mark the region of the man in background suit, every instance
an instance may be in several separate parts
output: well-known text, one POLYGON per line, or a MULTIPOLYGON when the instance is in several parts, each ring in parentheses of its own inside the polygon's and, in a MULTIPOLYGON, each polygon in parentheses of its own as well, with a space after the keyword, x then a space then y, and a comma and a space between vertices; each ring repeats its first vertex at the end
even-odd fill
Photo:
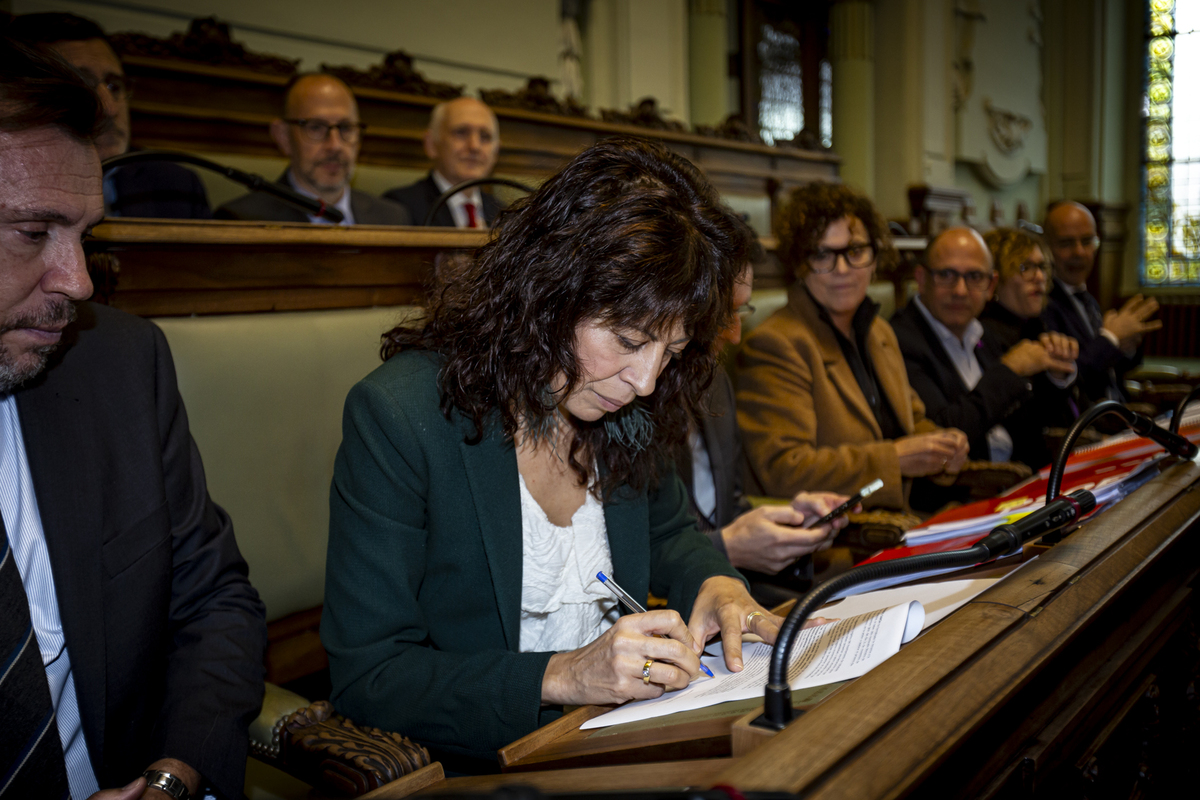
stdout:
MULTIPOLYGON (((500 145, 497 119, 489 107, 475 98, 462 97, 435 105, 424 139, 425 152, 434 164, 426 178, 408 186, 387 191, 383 196, 404 205, 409 211, 415 225, 422 225, 439 196, 449 188, 467 180, 489 177, 496 163, 500 145)), ((501 208, 492 195, 474 187, 453 195, 437 212, 430 224, 434 226, 468 228, 489 228, 501 208)))
MULTIPOLYGON (((336 77, 320 73, 298 75, 287 87, 282 117, 271 121, 270 133, 279 150, 289 159, 289 166, 277 183, 341 211, 344 217, 341 224, 408 225, 411 220, 406 209, 390 201, 373 197, 350 186, 358 156, 363 126, 360 122, 356 100, 348 86, 336 77)), ((311 215, 266 192, 252 192, 219 207, 215 213, 216 218, 330 224, 326 218, 311 215)))
POLYGON ((0 662, 0 795, 7 797, 130 800, 136 798, 241 797, 247 749, 247 727, 258 712, 263 694, 264 608, 247 577, 228 516, 208 498, 201 459, 190 435, 167 342, 153 323, 84 301, 92 291, 80 240, 103 216, 100 160, 93 142, 101 119, 96 96, 64 63, 0 38, 0 406, 0 662))
MULTIPOLYGON (((706 396, 708 413, 694 421, 689 437, 690 453, 677 459, 677 469, 688 490, 691 507, 701 530, 707 532, 714 545, 751 579, 751 592, 758 600, 779 603, 794 595, 782 594, 760 580, 778 573, 814 551, 828 547, 837 531, 847 524, 845 516, 819 529, 803 528, 805 521, 814 521, 845 501, 845 496, 825 492, 796 494, 789 505, 765 505, 752 509, 745 498, 743 488, 744 455, 736 418, 733 386, 726 370, 717 368, 706 396)), ((749 308, 754 270, 748 265, 735 287, 734 302, 738 315, 721 339, 734 346, 741 342, 741 314, 749 308)), ((803 573, 812 577, 807 561, 803 573)))
POLYGON ((1039 341, 1022 340, 1005 352, 994 345, 978 318, 993 293, 997 280, 990 250, 977 232, 964 226, 943 231, 929 244, 924 264, 915 268, 919 294, 891 319, 904 359, 910 383, 924 404, 927 416, 942 426, 960 429, 968 436, 970 459, 986 461, 1020 460, 1036 469, 1044 465, 1045 450, 1040 423, 1019 411, 1036 400, 1032 378, 1043 373, 1062 376, 1058 381, 1066 386, 1074 376, 1077 345, 1068 337, 1055 333, 1044 334, 1039 341))
MULTIPOLYGON (((130 86, 120 62, 101 28, 93 22, 70 13, 45 12, 20 15, 11 22, 4 34, 20 41, 48 48, 69 63, 97 93, 105 118, 104 129, 95 141, 101 160, 127 152, 130 148, 131 127, 129 106, 130 86)), ((205 219, 212 217, 207 195, 199 178, 190 170, 166 160, 119 166, 108 171, 103 179, 106 216, 205 219)))
POLYGON ((1122 385, 1125 373, 1141 363, 1140 345, 1144 334, 1162 327, 1160 321, 1151 319, 1158 309, 1157 301, 1137 294, 1118 310, 1113 309, 1103 314, 1096 299, 1088 292, 1086 282, 1094 266, 1099 243, 1094 217, 1086 207, 1073 201, 1062 201, 1050 205, 1044 224, 1046 239, 1054 259, 1054 277, 1043 319, 1048 330, 1063 332, 1079 342, 1079 386, 1086 398, 1093 402, 1106 399, 1126 400, 1122 385))

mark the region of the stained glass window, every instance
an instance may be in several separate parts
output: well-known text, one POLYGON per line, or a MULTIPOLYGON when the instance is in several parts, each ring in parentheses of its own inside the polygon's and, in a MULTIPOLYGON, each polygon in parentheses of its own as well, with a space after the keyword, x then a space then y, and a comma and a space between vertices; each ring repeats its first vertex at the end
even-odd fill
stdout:
POLYGON ((1160 286, 1200 284, 1200 0, 1150 0, 1147 39, 1147 76, 1143 107, 1145 123, 1143 186, 1143 249, 1142 284, 1160 286))
POLYGON ((760 134, 764 141, 771 145, 778 140, 790 140, 804 128, 804 116, 799 42, 796 37, 767 23, 762 26, 762 37, 758 45, 758 52, 761 65, 759 119, 760 134))

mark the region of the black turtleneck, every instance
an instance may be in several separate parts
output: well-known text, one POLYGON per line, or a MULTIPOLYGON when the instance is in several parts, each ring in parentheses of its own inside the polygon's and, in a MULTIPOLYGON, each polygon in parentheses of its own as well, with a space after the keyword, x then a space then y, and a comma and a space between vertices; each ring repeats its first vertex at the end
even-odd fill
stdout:
POLYGON ((883 439, 888 440, 900 438, 907 435, 889 401, 879 388, 878 378, 867 345, 868 333, 879 310, 880 306, 868 297, 864 298, 856 310, 851 323, 853 339, 847 338, 835 324, 824 306, 815 299, 805 284, 804 288, 818 310, 819 317, 833 332, 859 386, 881 429, 883 439))

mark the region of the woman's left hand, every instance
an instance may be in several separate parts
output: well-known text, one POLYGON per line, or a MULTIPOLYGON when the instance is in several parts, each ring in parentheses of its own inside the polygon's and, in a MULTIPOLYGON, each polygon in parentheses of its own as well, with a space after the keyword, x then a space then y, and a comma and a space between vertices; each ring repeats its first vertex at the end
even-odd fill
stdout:
MULTIPOLYGON (((693 606, 688 628, 697 646, 701 648, 713 634, 720 633, 726 666, 731 672, 740 672, 743 666, 741 637, 745 633, 753 633, 768 643, 774 643, 783 619, 771 613, 752 599, 744 584, 739 580, 729 576, 712 576, 703 583, 693 606)), ((809 619, 804 628, 828 622, 824 618, 809 619)))

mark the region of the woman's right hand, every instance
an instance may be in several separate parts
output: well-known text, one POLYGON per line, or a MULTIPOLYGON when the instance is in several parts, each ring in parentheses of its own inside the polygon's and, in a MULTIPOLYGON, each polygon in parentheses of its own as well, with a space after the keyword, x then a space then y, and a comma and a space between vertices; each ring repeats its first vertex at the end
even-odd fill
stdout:
POLYGON ((700 663, 687 627, 678 613, 671 610, 655 610, 648 613, 623 616, 610 628, 593 642, 576 650, 557 653, 551 657, 543 677, 542 704, 584 705, 621 703, 631 699, 656 698, 668 690, 682 689, 699 674, 700 663), (651 660, 650 683, 643 682, 643 666, 651 660), (655 634, 662 634, 670 638, 659 638, 655 634))
POLYGON ((955 473, 961 471, 968 454, 968 442, 965 434, 956 429, 948 428, 929 433, 907 436, 894 440, 898 456, 901 475, 905 477, 916 477, 948 472, 955 473))

